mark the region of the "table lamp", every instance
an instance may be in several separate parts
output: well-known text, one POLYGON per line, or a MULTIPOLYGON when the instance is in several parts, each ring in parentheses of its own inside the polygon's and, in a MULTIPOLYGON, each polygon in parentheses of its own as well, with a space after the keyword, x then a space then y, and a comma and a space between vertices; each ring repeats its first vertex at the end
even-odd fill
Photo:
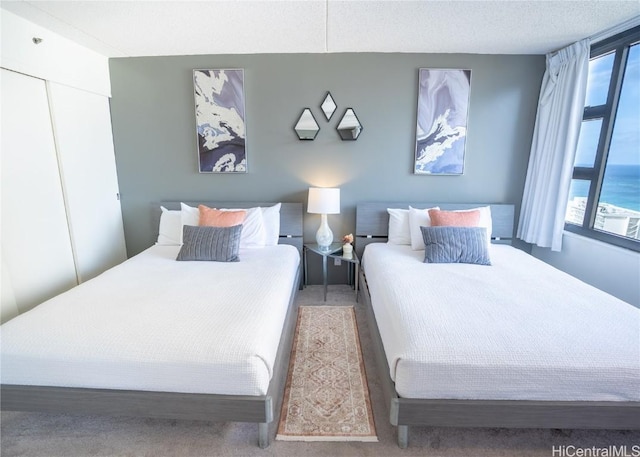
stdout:
POLYGON ((319 248, 328 250, 333 240, 333 234, 327 222, 327 214, 340 214, 340 188, 320 188, 310 187, 308 195, 308 203, 307 212, 314 214, 321 214, 321 223, 316 235, 316 240, 319 248))

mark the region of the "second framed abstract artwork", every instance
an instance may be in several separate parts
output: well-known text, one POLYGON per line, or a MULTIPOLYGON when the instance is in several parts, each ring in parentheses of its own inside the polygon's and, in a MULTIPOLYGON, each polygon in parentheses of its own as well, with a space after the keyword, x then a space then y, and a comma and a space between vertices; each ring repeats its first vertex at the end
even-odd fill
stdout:
POLYGON ((463 175, 471 76, 471 70, 431 69, 419 69, 419 76, 414 174, 443 175, 463 175))
POLYGON ((244 73, 242 69, 217 69, 213 70, 194 70, 193 73, 199 168, 200 173, 247 173, 247 163, 244 84, 244 73))

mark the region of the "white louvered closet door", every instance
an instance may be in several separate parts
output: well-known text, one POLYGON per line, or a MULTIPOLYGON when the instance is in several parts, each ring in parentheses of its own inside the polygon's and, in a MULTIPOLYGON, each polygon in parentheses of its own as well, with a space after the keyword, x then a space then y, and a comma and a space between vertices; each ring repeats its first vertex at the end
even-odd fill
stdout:
POLYGON ((45 81, 2 69, 1 78, 1 223, 2 287, 8 287, 12 294, 2 293, 2 321, 12 316, 16 311, 24 312, 46 299, 70 288, 77 284, 75 269, 51 122, 45 81))

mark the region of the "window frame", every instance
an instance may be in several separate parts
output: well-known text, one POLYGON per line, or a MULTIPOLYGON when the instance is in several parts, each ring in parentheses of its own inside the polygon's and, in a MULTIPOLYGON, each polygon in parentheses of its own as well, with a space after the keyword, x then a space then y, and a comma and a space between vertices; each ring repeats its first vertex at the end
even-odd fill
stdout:
POLYGON ((640 240, 633 239, 593 229, 597 215, 598 204, 608 157, 609 149, 613 133, 629 50, 631 46, 640 42, 640 25, 626 31, 591 45, 590 60, 611 53, 615 53, 607 97, 605 104, 596 106, 585 106, 582 121, 602 119, 602 123, 593 167, 579 167, 574 165, 572 179, 590 182, 584 217, 582 225, 565 222, 564 230, 635 251, 640 253, 640 240))

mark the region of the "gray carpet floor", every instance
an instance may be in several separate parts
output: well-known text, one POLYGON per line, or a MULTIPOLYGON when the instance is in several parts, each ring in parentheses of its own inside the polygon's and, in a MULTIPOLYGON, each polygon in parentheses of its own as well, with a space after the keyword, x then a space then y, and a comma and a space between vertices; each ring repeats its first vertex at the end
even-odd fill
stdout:
MULTIPOLYGON (((534 456, 544 457, 577 455, 576 450, 608 449, 612 446, 622 450, 626 447, 626 455, 640 455, 640 431, 624 431, 481 429, 415 427, 410 429, 410 448, 401 451, 396 445, 394 428, 390 426, 372 356, 368 350, 370 337, 361 305, 356 305, 353 290, 346 286, 330 286, 327 302, 323 302, 322 286, 310 286, 299 293, 300 305, 355 305, 378 436, 379 443, 323 442, 310 443, 273 441, 270 447, 264 450, 257 448, 257 426, 252 424, 146 419, 140 418, 44 414, 40 413, 1 412, 0 452, 3 457, 16 456, 199 456, 287 456, 295 457, 370 456, 427 456, 431 457, 534 456)), ((601 452, 581 455, 614 455, 601 452)))

